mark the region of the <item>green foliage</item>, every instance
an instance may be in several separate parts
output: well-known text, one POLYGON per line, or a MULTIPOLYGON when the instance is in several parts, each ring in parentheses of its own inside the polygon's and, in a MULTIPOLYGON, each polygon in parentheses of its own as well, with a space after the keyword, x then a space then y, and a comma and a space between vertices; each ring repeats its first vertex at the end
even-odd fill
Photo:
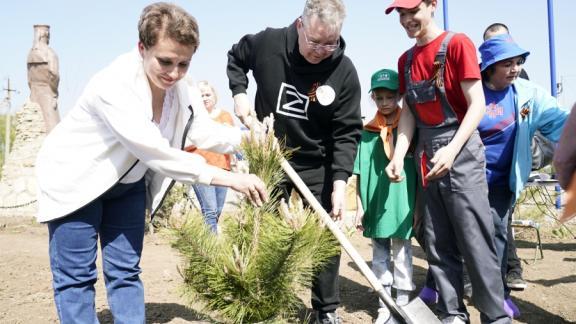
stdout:
POLYGON ((176 182, 167 194, 159 209, 156 212, 153 219, 152 224, 155 228, 169 228, 168 222, 169 223, 172 215, 173 209, 176 204, 181 204, 187 201, 188 193, 188 186, 180 183, 176 182))
POLYGON ((563 227, 559 227, 552 229, 551 233, 553 237, 557 238, 558 239, 575 238, 573 233, 571 232, 567 226, 561 226, 563 227))
MULTIPOLYGON (((185 260, 183 274, 186 294, 192 299, 200 298, 208 309, 216 312, 228 322, 237 323, 272 321, 292 317, 302 304, 296 293, 302 289, 310 286, 314 275, 329 259, 338 253, 340 249, 335 239, 329 231, 322 227, 317 217, 295 200, 289 208, 275 197, 259 208, 243 200, 238 211, 223 218, 219 225, 222 233, 215 235, 210 232, 199 213, 189 214, 186 223, 174 230, 175 238, 173 246, 181 252, 185 260)), ((271 133, 256 143, 244 143, 243 152, 250 164, 251 171, 261 177, 270 189, 274 188, 284 176, 280 164, 285 155, 279 149, 271 133)))
MULTIPOLYGON (((4 156, 5 150, 5 146, 6 140, 5 142, 6 128, 6 120, 7 116, 5 115, 0 115, 0 172, 1 170, 3 165, 6 157, 4 156)), ((15 122, 13 116, 11 116, 10 123, 10 141, 11 145, 14 141, 15 137, 15 122)))
POLYGON ((555 205, 556 198, 558 194, 553 187, 539 186, 527 186, 522 192, 516 203, 514 219, 519 219, 532 220, 541 223, 548 221, 557 219, 555 205))

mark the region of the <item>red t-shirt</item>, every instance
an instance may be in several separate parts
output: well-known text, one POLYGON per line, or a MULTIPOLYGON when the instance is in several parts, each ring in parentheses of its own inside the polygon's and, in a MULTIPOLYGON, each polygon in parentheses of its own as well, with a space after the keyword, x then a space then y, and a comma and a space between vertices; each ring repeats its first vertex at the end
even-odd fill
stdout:
MULTIPOLYGON (((469 38, 464 34, 458 33, 453 36, 448 46, 447 51, 444 79, 447 97, 450 104, 456 113, 459 121, 461 122, 467 112, 468 104, 461 87, 460 82, 464 80, 478 80, 481 78, 475 46, 469 38)), ((412 82, 432 79, 434 71, 433 63, 442 41, 446 36, 448 32, 445 32, 429 43, 422 46, 414 45, 412 68, 412 82)), ((436 101, 422 104, 416 104, 417 117, 425 124, 432 125, 440 124, 444 119, 439 96, 437 92, 436 101)), ((399 91, 403 94, 406 90, 404 74, 404 67, 407 57, 407 51, 399 59, 398 63, 399 79, 399 91)))

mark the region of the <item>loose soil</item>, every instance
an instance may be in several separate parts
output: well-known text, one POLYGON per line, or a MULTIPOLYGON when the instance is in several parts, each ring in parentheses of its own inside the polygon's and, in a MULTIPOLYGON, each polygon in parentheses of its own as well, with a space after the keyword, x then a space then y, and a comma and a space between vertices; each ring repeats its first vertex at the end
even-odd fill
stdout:
MULTIPOLYGON (((48 255, 48 240, 46 227, 29 220, 10 218, 0 220, 0 323, 58 323, 53 300, 48 255)), ((576 323, 576 238, 558 239, 547 234, 545 230, 543 240, 544 259, 534 261, 534 236, 529 233, 518 240, 519 254, 524 260, 524 276, 528 283, 526 290, 513 293, 513 298, 523 314, 514 322, 521 323, 576 323)), ((178 271, 180 259, 178 254, 161 235, 146 235, 142 262, 142 278, 145 286, 147 317, 147 323, 185 323, 205 321, 206 317, 197 310, 189 307, 178 291, 182 281, 178 271)), ((344 253, 341 264, 341 291, 342 305, 338 312, 345 323, 371 323, 377 314, 377 297, 369 291, 369 285, 350 258, 344 253)), ((102 277, 98 279, 96 303, 100 323, 113 323, 107 306, 102 277)), ((426 263, 421 249, 414 243, 414 279, 419 290, 425 279, 426 263)), ((368 240, 355 233, 350 240, 366 260, 371 260, 371 248, 368 240)), ((479 323, 479 313, 469 304, 472 323, 479 323)), ((309 308, 309 292, 302 292, 302 299, 309 308)))

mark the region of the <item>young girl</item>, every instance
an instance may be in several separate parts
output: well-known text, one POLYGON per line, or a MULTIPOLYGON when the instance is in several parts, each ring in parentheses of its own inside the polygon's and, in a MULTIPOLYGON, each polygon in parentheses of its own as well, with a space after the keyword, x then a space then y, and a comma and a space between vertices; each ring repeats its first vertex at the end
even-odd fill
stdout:
MULTIPOLYGON (((384 168, 389 162, 394 151, 394 140, 400 114, 398 88, 398 74, 391 70, 383 69, 374 73, 371 80, 371 97, 378 109, 375 118, 365 126, 358 149, 353 172, 357 175, 357 198, 358 204, 356 223, 363 231, 364 236, 372 239, 373 252, 372 269, 390 295, 392 284, 396 290, 397 304, 401 306, 408 303, 410 291, 414 289, 412 278, 412 258, 411 241, 416 182, 416 172, 411 158, 406 158, 403 175, 408 180, 398 183, 391 183, 384 173, 384 168), (394 262, 394 273, 390 269, 390 251, 392 247, 394 262)), ((376 323, 384 323, 389 316, 388 310, 381 299, 379 313, 376 323)))

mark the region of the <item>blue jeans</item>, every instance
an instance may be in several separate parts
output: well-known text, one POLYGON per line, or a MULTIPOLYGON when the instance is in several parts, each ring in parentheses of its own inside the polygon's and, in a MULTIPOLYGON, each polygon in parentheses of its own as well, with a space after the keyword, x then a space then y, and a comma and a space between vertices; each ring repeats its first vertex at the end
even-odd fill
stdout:
POLYGON ((145 224, 145 184, 143 179, 135 183, 127 184, 117 184, 101 196, 87 205, 65 217, 48 222, 50 264, 53 277, 53 284, 55 303, 61 323, 98 323, 95 307, 95 284, 97 280, 96 258, 99 238, 102 251, 104 277, 109 307, 116 323, 145 323, 144 291, 139 275, 141 271, 139 264, 142 250, 145 224))
POLYGON ((503 187, 491 186, 489 188, 489 199, 491 212, 493 217, 495 232, 494 240, 499 263, 501 268, 502 278, 504 285, 505 298, 510 297, 510 290, 507 286, 506 282, 508 251, 508 232, 509 220, 514 209, 514 193, 506 186, 503 187))
POLYGON ((218 220, 220 216, 226 199, 227 187, 215 186, 200 184, 191 185, 198 199, 203 217, 204 215, 205 222, 210 228, 212 232, 216 232, 217 228, 218 220))

